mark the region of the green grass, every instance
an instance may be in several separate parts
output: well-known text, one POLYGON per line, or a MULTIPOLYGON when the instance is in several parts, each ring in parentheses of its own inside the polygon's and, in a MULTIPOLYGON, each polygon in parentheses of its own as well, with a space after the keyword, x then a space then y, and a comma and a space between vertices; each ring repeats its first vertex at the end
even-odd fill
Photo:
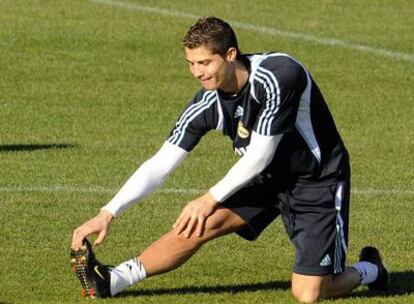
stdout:
MULTIPOLYGON (((0 4, 0 168, 0 303, 30 302, 53 303, 80 301, 78 283, 70 270, 68 259, 71 231, 98 211, 139 165, 159 148, 186 102, 193 96, 198 86, 187 70, 180 44, 181 38, 194 20, 157 14, 82 1, 44 1, 2 0, 0 4), (58 186, 66 187, 59 191, 39 190, 58 186), (98 190, 82 192, 75 188, 98 190)), ((339 46, 329 46, 287 37, 268 35, 236 28, 242 51, 280 50, 292 54, 308 66, 324 93, 351 155, 353 178, 349 263, 356 262, 359 248, 367 244, 377 244, 383 252, 393 280, 390 291, 385 294, 373 294, 362 288, 340 303, 412 303, 414 299, 413 241, 414 187, 414 93, 414 63, 339 46)), ((294 303, 288 288, 294 254, 280 221, 276 221, 253 243, 246 242, 233 235, 211 242, 183 267, 174 272, 139 283, 108 303, 294 303)), ((150 5, 198 15, 215 15, 231 20, 326 38, 333 38, 407 54, 414 54, 414 37, 412 33, 414 5, 413 1, 224 1, 151 1, 150 5)), ((96 251, 105 263, 117 264, 132 256, 168 230, 192 194, 172 194, 159 191, 114 221, 108 241, 96 251)), ((220 135, 211 133, 166 183, 165 188, 206 189, 215 183, 235 161, 229 141, 220 135)), ((145 1, 128 1, 145 6, 145 1)))

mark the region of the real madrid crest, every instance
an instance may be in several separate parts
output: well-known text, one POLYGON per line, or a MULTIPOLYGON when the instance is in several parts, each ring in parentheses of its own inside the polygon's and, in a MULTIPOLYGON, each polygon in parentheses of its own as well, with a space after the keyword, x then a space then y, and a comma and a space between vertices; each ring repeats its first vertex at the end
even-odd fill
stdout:
POLYGON ((238 127, 237 132, 239 137, 244 139, 248 137, 249 136, 249 132, 243 125, 241 121, 238 122, 238 127))

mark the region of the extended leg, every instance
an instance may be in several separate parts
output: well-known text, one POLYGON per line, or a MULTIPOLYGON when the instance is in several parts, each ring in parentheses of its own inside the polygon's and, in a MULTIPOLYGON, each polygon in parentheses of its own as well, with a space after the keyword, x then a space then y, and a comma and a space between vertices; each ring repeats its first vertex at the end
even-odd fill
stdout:
POLYGON ((167 272, 175 269, 184 263, 206 242, 213 239, 236 231, 242 228, 245 224, 244 220, 229 209, 225 208, 219 208, 207 219, 203 237, 198 237, 194 235, 187 238, 181 235, 177 235, 174 230, 165 234, 159 239, 153 243, 140 254, 138 258, 144 266, 147 276, 155 275, 167 272))
POLYGON ((172 270, 180 266, 192 256, 204 243, 217 237, 237 231, 247 224, 243 221, 237 214, 226 208, 218 208, 206 221, 204 233, 201 237, 191 236, 188 238, 178 235, 173 231, 168 232, 152 244, 137 257, 120 264, 114 268, 110 268, 102 264, 96 259, 89 242, 85 240, 81 250, 71 250, 71 261, 74 271, 77 275, 82 285, 82 289, 83 295, 89 298, 97 297, 101 298, 113 296, 129 286, 149 276, 164 273, 172 270))

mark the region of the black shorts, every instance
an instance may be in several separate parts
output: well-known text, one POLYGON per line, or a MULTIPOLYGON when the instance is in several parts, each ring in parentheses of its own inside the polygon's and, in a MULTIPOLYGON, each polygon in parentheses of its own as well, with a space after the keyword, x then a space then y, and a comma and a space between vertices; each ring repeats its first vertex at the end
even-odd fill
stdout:
POLYGON ((290 239, 296 250, 295 264, 293 271, 298 274, 311 275, 325 275, 344 271, 348 240, 349 196, 349 180, 327 185, 295 186, 288 189, 277 189, 277 183, 270 178, 261 178, 241 189, 222 203, 223 207, 229 208, 247 222, 246 227, 236 233, 248 240, 255 240, 260 234, 276 217, 280 215, 290 239))

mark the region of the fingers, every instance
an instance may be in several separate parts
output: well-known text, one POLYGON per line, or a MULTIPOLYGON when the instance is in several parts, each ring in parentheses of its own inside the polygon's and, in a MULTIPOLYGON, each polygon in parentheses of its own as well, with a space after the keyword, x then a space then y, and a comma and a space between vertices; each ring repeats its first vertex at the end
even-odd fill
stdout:
POLYGON ((103 217, 98 216, 88 221, 76 229, 73 233, 71 248, 75 250, 79 250, 83 244, 83 240, 88 236, 92 234, 96 234, 99 236, 94 243, 96 245, 101 244, 104 240, 107 234, 109 227, 110 222, 106 221, 103 217))
POLYGON ((177 235, 183 234, 187 239, 194 233, 199 237, 203 236, 205 228, 206 219, 214 212, 217 202, 205 201, 202 197, 201 199, 197 199, 187 204, 177 219, 173 226, 177 235))
POLYGON ((186 227, 184 234, 185 237, 188 238, 190 237, 194 229, 197 224, 197 218, 193 217, 191 217, 186 227))
POLYGON ((173 226, 173 227, 176 231, 177 236, 178 235, 182 234, 187 238, 188 238, 192 235, 193 231, 199 237, 203 236, 204 231, 204 227, 206 219, 207 218, 203 215, 198 215, 200 216, 184 216, 179 218, 173 226))
POLYGON ((102 230, 98 235, 97 239, 95 240, 94 245, 100 245, 105 239, 107 233, 106 230, 102 230))
POLYGON ((185 207, 180 214, 173 226, 173 227, 176 231, 177 235, 181 233, 185 228, 190 218, 190 212, 188 212, 187 207, 185 207))
POLYGON ((197 220, 196 234, 199 238, 200 237, 203 235, 204 231, 205 224, 206 218, 205 216, 201 215, 200 215, 197 220))
POLYGON ((177 229, 177 228, 179 225, 181 221, 182 217, 182 212, 175 222, 172 227, 175 229, 177 229))
POLYGON ((73 234, 71 248, 75 250, 79 250, 82 245, 83 245, 83 241, 86 236, 86 235, 83 230, 82 230, 80 226, 79 228, 75 230, 73 234))
POLYGON ((184 216, 180 215, 180 217, 179 217, 174 225, 174 229, 176 230, 176 234, 178 235, 182 233, 186 227, 189 221, 190 221, 190 217, 188 216, 184 216))

